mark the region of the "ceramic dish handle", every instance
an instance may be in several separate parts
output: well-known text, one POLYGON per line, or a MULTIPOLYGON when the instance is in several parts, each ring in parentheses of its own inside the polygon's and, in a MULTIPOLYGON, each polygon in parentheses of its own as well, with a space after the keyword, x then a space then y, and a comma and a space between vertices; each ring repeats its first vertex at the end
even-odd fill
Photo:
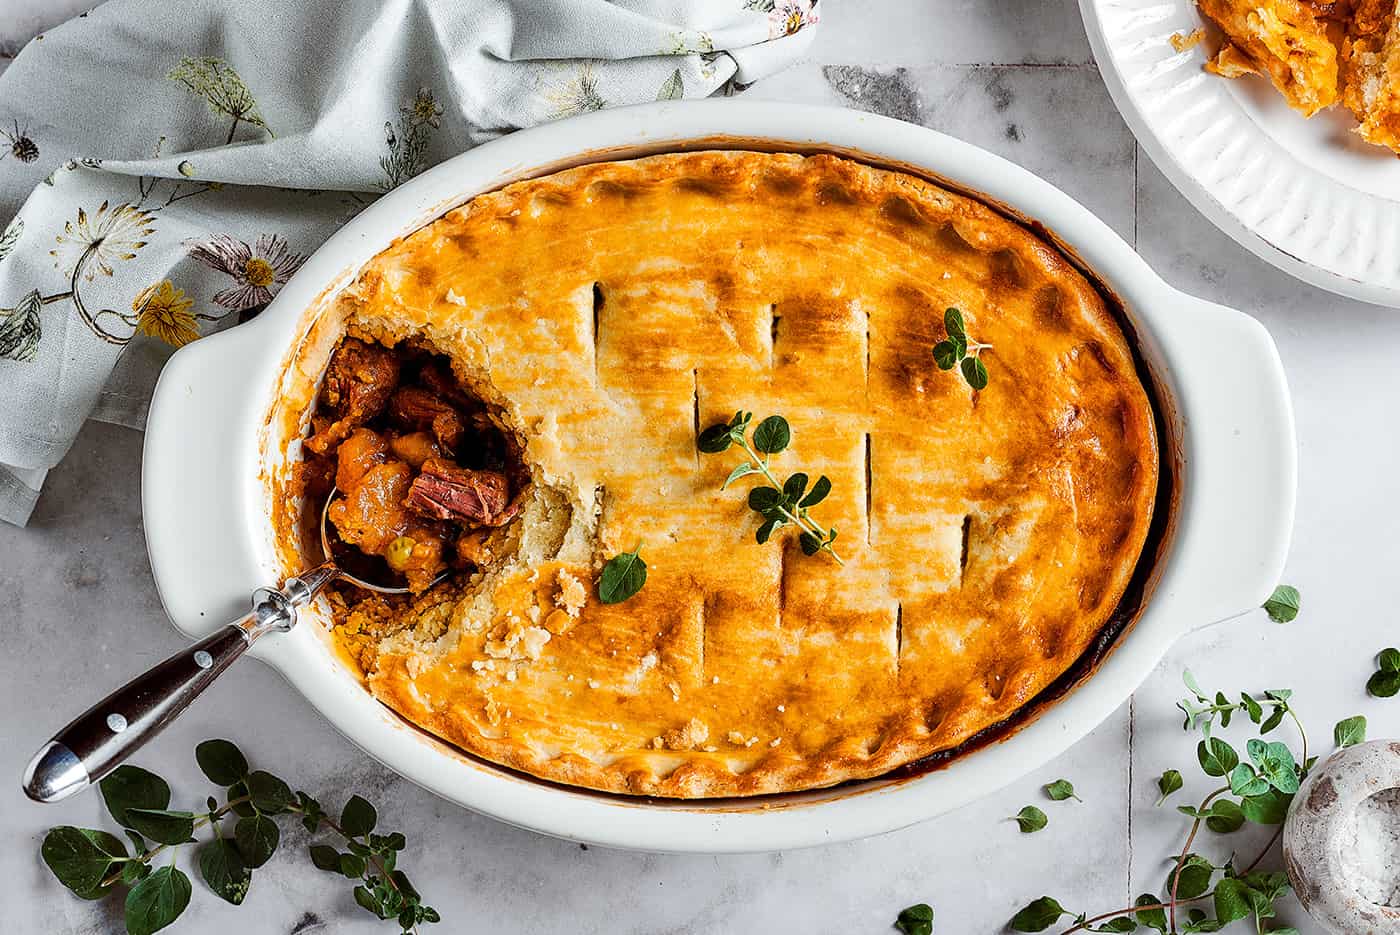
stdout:
POLYGON ((1297 458, 1293 415, 1282 363, 1272 337, 1259 322, 1242 312, 1175 292, 1178 311, 1170 313, 1170 327, 1162 328, 1157 336, 1169 364, 1166 375, 1173 383, 1183 443, 1177 470, 1182 474, 1177 515, 1183 518, 1162 585, 1176 591, 1185 631, 1224 620, 1260 606, 1279 582, 1290 542, 1296 490, 1297 458))
POLYGON ((23 778, 24 791, 32 799, 42 802, 58 802, 98 782, 164 728, 265 632, 290 629, 296 618, 296 607, 310 599, 301 580, 293 578, 282 591, 260 589, 255 593, 253 610, 239 620, 219 628, 215 632, 170 657, 107 696, 56 734, 32 759, 23 778))

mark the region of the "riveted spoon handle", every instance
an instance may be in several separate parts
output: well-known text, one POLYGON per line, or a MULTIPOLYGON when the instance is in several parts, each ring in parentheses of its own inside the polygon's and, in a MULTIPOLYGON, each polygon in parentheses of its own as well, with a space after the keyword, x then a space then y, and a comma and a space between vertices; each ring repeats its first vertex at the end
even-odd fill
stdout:
POLYGON ((58 732, 32 759, 23 778, 24 791, 32 799, 42 802, 57 802, 98 782, 159 732, 180 713, 265 632, 289 629, 295 621, 296 607, 309 597, 304 590, 276 591, 262 589, 254 597, 254 611, 175 654, 112 693, 58 732))

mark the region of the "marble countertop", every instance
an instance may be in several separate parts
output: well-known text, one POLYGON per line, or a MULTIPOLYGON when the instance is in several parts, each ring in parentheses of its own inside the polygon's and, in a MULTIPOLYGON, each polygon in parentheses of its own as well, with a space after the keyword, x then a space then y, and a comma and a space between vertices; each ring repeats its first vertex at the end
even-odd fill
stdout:
MULTIPOLYGON (((362 756, 271 670, 253 662, 238 665, 138 759, 171 778, 179 801, 199 801, 207 789, 192 760, 193 744, 208 737, 234 738, 259 762, 330 801, 357 790, 379 805, 382 825, 403 830, 411 843, 402 863, 447 922, 428 931, 628 933, 885 932, 902 906, 929 901, 943 935, 999 932, 1016 908, 1045 893, 1072 909, 1108 910, 1159 884, 1185 823, 1172 808, 1155 808, 1155 778, 1168 766, 1182 769, 1193 797, 1205 791, 1174 707, 1183 668, 1190 667, 1205 685, 1236 691, 1291 686, 1316 746, 1329 747, 1333 722, 1356 713, 1368 716, 1371 737, 1400 736, 1400 701, 1371 700, 1363 691, 1375 651, 1396 641, 1388 591, 1400 551, 1383 518, 1400 478, 1400 434, 1392 429, 1400 385, 1400 312, 1348 301, 1292 280, 1240 248, 1196 213, 1136 146, 1094 67, 1073 0, 879 0, 823 0, 824 25, 806 63, 750 89, 750 96, 866 108, 934 128, 1003 154, 1063 188, 1111 225, 1173 285, 1249 312, 1265 323, 1280 345, 1295 399, 1301 457, 1299 510, 1287 580, 1302 589, 1305 610, 1291 625, 1279 626, 1259 611, 1183 638, 1130 702, 1053 764, 952 815, 858 843, 758 856, 690 857, 615 852, 560 842, 470 814, 411 785, 362 756), (1042 806, 1052 819, 1041 834, 1022 835, 1007 817, 1029 802, 1042 806), (1061 776, 1072 780, 1084 802, 1048 803, 1038 787, 1061 776)), ((0 775, 13 778, 0 800, 1 863, 7 931, 56 933, 104 932, 120 928, 119 904, 82 902, 63 893, 36 856, 43 831, 54 823, 102 824, 96 795, 47 808, 24 800, 15 781, 30 753, 79 707, 182 644, 157 602, 143 544, 139 492, 141 436, 125 429, 90 423, 70 455, 52 474, 28 529, 0 526, 0 592, 7 596, 0 678, 0 775)), ((349 886, 311 868, 298 828, 237 910, 196 886, 190 909, 174 931, 213 933, 385 932, 350 899, 349 886)), ((87 3, 67 0, 0 0, 0 55, 87 3)), ((1263 840, 1247 832, 1202 844, 1215 857, 1252 852, 1263 840)), ((1320 932, 1289 899, 1281 919, 1307 933, 1320 932)))

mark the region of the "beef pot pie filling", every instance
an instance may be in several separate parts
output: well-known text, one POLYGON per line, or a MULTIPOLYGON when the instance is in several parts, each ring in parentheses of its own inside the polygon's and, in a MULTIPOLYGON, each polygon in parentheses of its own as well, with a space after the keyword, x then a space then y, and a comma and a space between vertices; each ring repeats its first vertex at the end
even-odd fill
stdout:
POLYGON ((396 616, 405 619, 444 573, 438 598, 460 590, 460 580, 480 571, 510 547, 509 529, 531 487, 516 441, 494 421, 487 405, 467 392, 453 374, 447 358, 422 347, 385 344, 346 335, 332 353, 303 446, 302 477, 306 529, 313 537, 327 499, 328 539, 337 562, 351 574, 370 582, 409 589, 409 596, 380 595, 341 581, 332 587, 332 603, 341 624, 352 621, 351 631, 372 630, 382 635, 396 616))

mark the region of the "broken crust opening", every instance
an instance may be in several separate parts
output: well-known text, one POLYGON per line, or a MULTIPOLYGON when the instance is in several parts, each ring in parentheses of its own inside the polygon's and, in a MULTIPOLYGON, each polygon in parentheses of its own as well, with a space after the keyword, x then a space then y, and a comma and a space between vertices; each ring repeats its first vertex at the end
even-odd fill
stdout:
POLYGON ((474 357, 479 344, 468 334, 445 334, 351 314, 344 325, 347 335, 391 347, 406 344, 447 357, 463 390, 485 403, 492 422, 515 441, 532 482, 517 519, 502 531, 502 546, 476 570, 456 574, 443 584, 415 598, 407 607, 373 599, 348 607, 333 607, 338 634, 375 690, 381 657, 399 657, 413 677, 441 662, 469 632, 484 640, 489 656, 495 643, 503 646, 501 658, 534 657, 549 637, 571 625, 587 597, 583 582, 592 580, 602 502, 596 487, 549 473, 538 449, 553 442, 544 434, 524 426, 511 401, 491 381, 488 363, 474 357))

